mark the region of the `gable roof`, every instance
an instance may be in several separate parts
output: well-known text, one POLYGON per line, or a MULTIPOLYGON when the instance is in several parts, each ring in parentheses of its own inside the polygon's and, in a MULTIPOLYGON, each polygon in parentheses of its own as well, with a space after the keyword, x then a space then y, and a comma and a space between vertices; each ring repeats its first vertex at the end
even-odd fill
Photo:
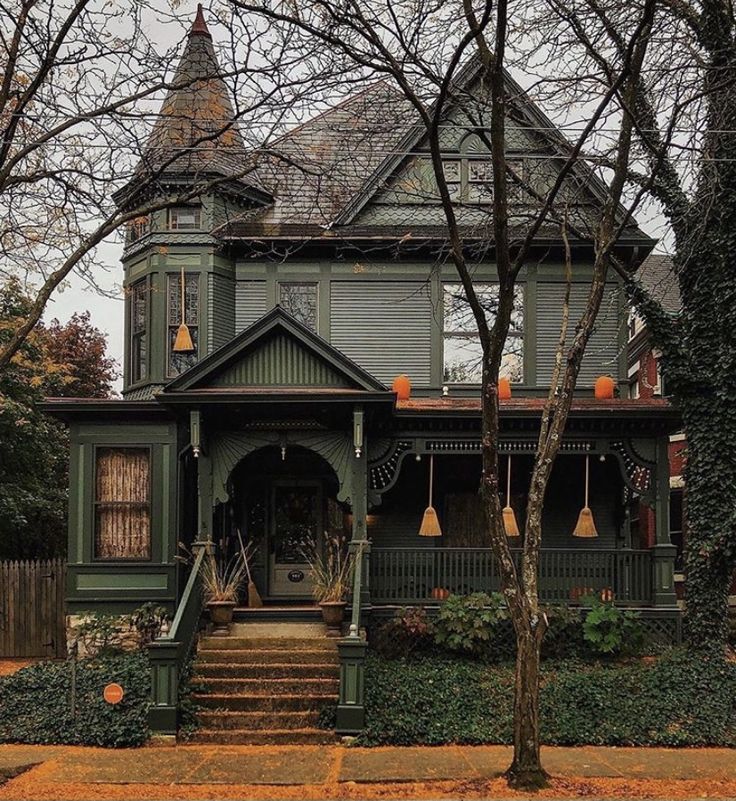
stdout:
POLYGON ((660 303, 664 311, 670 314, 678 314, 681 310, 681 301, 677 276, 671 256, 662 254, 651 254, 643 261, 636 274, 651 297, 660 303))
MULTIPOLYGON (((275 369, 288 370, 291 382, 307 374, 314 376, 318 382, 313 386, 330 386, 372 392, 388 392, 386 386, 278 305, 223 346, 213 352, 169 383, 163 393, 191 390, 208 386, 231 386, 245 375, 263 375, 262 365, 256 365, 254 370, 238 369, 246 360, 251 359, 269 343, 278 342, 277 350, 268 357, 275 369), (289 364, 290 358, 284 358, 283 344, 291 347, 291 354, 299 363, 294 370, 289 364)), ((256 378, 257 385, 265 385, 260 379, 256 378)), ((244 389, 253 384, 247 383, 244 389)))
MULTIPOLYGON (((414 239, 446 239, 446 223, 442 215, 417 215, 418 204, 385 203, 383 215, 360 215, 366 206, 388 191, 412 157, 425 151, 426 131, 413 108, 404 97, 382 80, 288 133, 272 145, 295 163, 284 166, 283 161, 258 167, 258 177, 274 197, 273 205, 249 211, 215 229, 215 236, 232 240, 251 237, 316 238, 400 238, 410 233, 414 239)), ((540 164, 547 163, 556 175, 572 145, 507 72, 505 78, 509 96, 509 117, 543 154, 537 154, 540 164)), ((591 224, 608 191, 588 165, 580 161, 567 179, 572 192, 577 193, 582 223, 591 224)), ((468 238, 487 238, 493 227, 489 206, 472 216, 469 202, 465 206, 466 219, 460 221, 468 238)), ((456 75, 456 92, 466 91, 470 97, 483 65, 475 54, 456 75)), ((652 242, 631 220, 622 239, 652 242)), ((558 224, 546 224, 537 238, 559 239, 558 224)), ((455 131, 471 132, 470 124, 460 123, 455 131)), ((447 121, 453 111, 448 103, 447 121)))

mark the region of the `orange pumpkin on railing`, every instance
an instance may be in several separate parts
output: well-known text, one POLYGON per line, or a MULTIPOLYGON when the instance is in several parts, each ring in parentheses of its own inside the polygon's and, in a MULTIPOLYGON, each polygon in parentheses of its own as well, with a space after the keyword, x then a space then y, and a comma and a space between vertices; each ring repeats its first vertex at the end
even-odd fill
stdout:
POLYGON ((612 399, 614 396, 616 384, 613 378, 609 376, 601 376, 596 379, 594 387, 594 395, 597 400, 605 400, 612 399))
POLYGON ((394 380, 392 386, 393 393, 396 393, 398 400, 408 400, 411 394, 411 382, 408 376, 404 374, 399 374, 394 380))
POLYGON ((510 382, 508 378, 503 377, 498 380, 498 396, 500 400, 506 400, 510 399, 512 394, 511 390, 511 386, 510 382))

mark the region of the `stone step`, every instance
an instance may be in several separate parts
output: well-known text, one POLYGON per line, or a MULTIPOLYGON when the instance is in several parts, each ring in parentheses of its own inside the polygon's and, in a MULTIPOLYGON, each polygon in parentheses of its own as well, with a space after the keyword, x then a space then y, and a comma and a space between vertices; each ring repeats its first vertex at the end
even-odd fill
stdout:
POLYGON ((203 744, 244 745, 312 745, 333 744, 337 742, 336 737, 333 732, 314 728, 305 728, 301 729, 258 730, 246 729, 200 729, 195 732, 189 742, 203 744))
POLYGON ((275 649, 271 650, 253 649, 244 650, 240 649, 207 649, 199 648, 197 655, 197 663, 235 663, 245 665, 287 664, 338 664, 338 658, 337 651, 328 651, 323 649, 313 650, 287 650, 275 649))
POLYGON ((230 694, 209 692, 202 694, 195 694, 191 697, 197 705, 209 709, 224 709, 230 712, 242 711, 247 712, 297 712, 318 710, 327 705, 337 701, 338 694, 319 694, 277 695, 273 696, 248 694, 230 694))
POLYGON ((297 639, 324 639, 326 634, 326 626, 320 622, 309 623, 266 621, 260 622, 256 619, 249 621, 242 623, 233 623, 230 629, 230 636, 251 638, 284 639, 292 640, 297 639))
POLYGON ((330 678, 306 678, 302 677, 293 679, 249 678, 226 678, 198 677, 197 682, 205 692, 219 694, 240 694, 244 695, 274 697, 294 695, 304 693, 315 695, 326 695, 337 694, 339 690, 339 681, 338 677, 330 678))
POLYGON ((292 651, 315 650, 336 651, 337 647, 334 639, 322 637, 299 638, 248 636, 208 636, 200 639, 199 649, 210 650, 277 650, 281 649, 292 651))
POLYGON ((198 662, 195 667, 195 679, 210 678, 243 678, 290 679, 294 680, 301 677, 308 678, 333 679, 339 677, 339 666, 335 663, 318 663, 302 664, 280 663, 258 664, 247 664, 227 662, 198 662))
POLYGON ((199 712, 197 716, 202 727, 207 730, 220 729, 231 730, 235 729, 244 730, 278 730, 315 728, 319 717, 319 710, 283 712, 255 712, 229 711, 215 711, 199 712))

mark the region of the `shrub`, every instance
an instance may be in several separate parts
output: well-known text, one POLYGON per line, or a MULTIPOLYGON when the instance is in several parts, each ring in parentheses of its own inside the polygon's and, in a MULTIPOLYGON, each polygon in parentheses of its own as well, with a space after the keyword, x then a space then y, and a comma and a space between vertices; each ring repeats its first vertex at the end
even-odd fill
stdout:
POLYGON ((382 625, 377 629, 372 638, 372 644, 379 653, 388 658, 406 658, 418 651, 426 650, 433 643, 433 628, 423 608, 419 607, 409 607, 397 610, 393 618, 382 625))
POLYGON ((144 648, 161 635, 170 618, 166 608, 147 601, 132 612, 129 619, 130 625, 135 631, 139 648, 144 648))
POLYGON ((563 605, 559 606, 547 607, 545 611, 548 622, 548 628, 542 643, 542 659, 564 659, 581 656, 586 650, 583 638, 582 618, 579 609, 563 605))
POLYGON ((643 632, 638 613, 630 610, 622 610, 611 603, 592 598, 585 601, 590 603, 590 608, 585 617, 583 624, 583 635, 585 641, 594 654, 609 656, 638 653, 641 649, 643 644, 643 632))
POLYGON ((444 604, 440 607, 435 625, 435 643, 451 651, 485 657, 492 655, 494 648, 498 649, 503 632, 503 621, 509 619, 502 594, 496 593, 489 595, 482 593, 475 593, 466 596, 450 595, 444 604))
POLYGON ((114 655, 123 651, 123 636, 126 625, 126 618, 122 616, 107 614, 87 613, 77 629, 77 638, 82 647, 81 653, 90 657, 98 656, 102 657, 114 655))
POLYGON ((72 711, 72 662, 46 662, 30 666, 0 680, 0 743, 56 744, 72 744, 117 747, 141 745, 150 736, 147 723, 150 689, 150 670, 147 657, 140 653, 127 653, 119 655, 85 659, 78 662, 76 670, 75 715, 72 711), (104 686, 114 680, 124 688, 124 697, 118 705, 109 705, 102 697, 104 686))
MULTIPOLYGON (((717 654, 696 655, 677 648, 653 662, 586 664, 575 662, 548 662, 543 666, 540 715, 542 741, 547 744, 573 745, 736 746, 736 666, 717 654)), ((372 654, 366 664, 366 701, 367 727, 360 739, 362 744, 435 745, 445 743, 509 743, 512 738, 512 718, 514 671, 511 664, 487 665, 471 660, 450 656, 421 657, 409 662, 391 661, 372 654)))

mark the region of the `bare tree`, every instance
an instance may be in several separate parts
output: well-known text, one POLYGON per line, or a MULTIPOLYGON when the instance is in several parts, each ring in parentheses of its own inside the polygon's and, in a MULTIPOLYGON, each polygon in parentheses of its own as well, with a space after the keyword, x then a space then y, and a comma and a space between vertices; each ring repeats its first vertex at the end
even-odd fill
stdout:
MULTIPOLYGON (((162 3, 145 0, 103 2, 99 0, 16 0, 0 7, 0 128, 3 137, 0 146, 0 278, 19 277, 33 293, 34 303, 28 316, 0 350, 0 370, 5 367, 42 316, 51 295, 73 272, 97 288, 99 272, 108 268, 97 256, 97 246, 122 228, 161 209, 203 195, 221 183, 249 176, 255 163, 244 154, 255 141, 266 143, 285 115, 292 119, 304 97, 305 81, 286 50, 260 42, 269 32, 238 32, 231 26, 224 6, 219 7, 224 44, 220 47, 220 64, 206 64, 194 74, 175 73, 181 39, 193 20, 180 19, 162 3), (227 119, 211 113, 203 127, 190 126, 176 147, 157 147, 155 133, 161 99, 169 92, 203 87, 220 81, 239 102, 227 119), (214 151, 232 153, 229 174, 212 167, 214 151), (159 40, 167 25, 176 27, 172 47, 164 48, 159 40), (189 180, 179 184, 164 179, 183 164, 189 180), (134 186, 136 191, 125 194, 124 187, 134 186)), ((336 79, 332 69, 324 84, 336 79)))
POLYGON ((502 587, 512 618, 517 642, 514 748, 514 759, 507 775, 515 786, 533 787, 545 782, 539 750, 539 662, 546 621, 539 603, 537 580, 544 496, 567 419, 583 354, 595 325, 609 268, 627 269, 616 261, 616 244, 640 198, 637 194, 624 206, 632 142, 633 119, 626 111, 633 104, 654 18, 655 0, 641 4, 624 29, 621 49, 610 56, 605 82, 597 75, 598 90, 578 137, 570 143, 551 133, 547 140, 547 171, 539 181, 529 181, 508 157, 507 123, 509 111, 524 95, 506 72, 506 51, 512 38, 508 18, 522 7, 504 0, 460 3, 317 1, 255 3, 233 0, 246 26, 256 19, 271 22, 274 34, 305 54, 304 61, 319 65, 326 57, 352 67, 356 80, 383 77, 391 83, 412 109, 432 163, 433 187, 443 209, 449 257, 454 265, 482 343, 482 492, 491 545, 501 571, 502 587), (512 317, 518 274, 530 258, 537 236, 552 225, 567 246, 570 236, 594 243, 595 261, 586 307, 571 336, 567 336, 567 307, 564 313, 556 365, 544 408, 529 492, 521 570, 517 571, 504 530, 499 492, 499 374, 512 317), (468 209, 453 196, 443 164, 443 138, 450 123, 481 138, 491 155, 493 201, 486 219, 469 224, 468 209), (603 123, 619 120, 606 152, 609 163, 603 195, 593 217, 578 209, 572 187, 588 170, 579 161, 603 123), (480 290, 473 279, 479 229, 488 231, 480 257, 494 257, 499 283, 493 319, 489 320, 480 290), (508 196, 519 187, 535 202, 521 215, 511 212, 508 196), (479 79, 471 86, 467 80, 473 68, 479 79))
MULTIPOLYGON (((657 5, 650 46, 623 110, 633 123, 631 156, 627 177, 630 193, 640 193, 649 207, 667 220, 666 240, 673 253, 673 282, 679 289, 683 312, 674 318, 630 275, 626 288, 662 353, 661 366, 667 390, 681 411, 687 438, 686 491, 687 495, 686 632, 691 645, 723 647, 726 642, 728 594, 736 567, 736 461, 732 444, 736 435, 734 359, 736 354, 734 288, 736 188, 736 22, 732 3, 718 0, 662 0, 657 5)), ((574 78, 593 73, 610 86, 617 76, 616 65, 627 44, 626 32, 642 3, 622 4, 600 0, 547 0, 543 16, 537 3, 534 25, 539 42, 552 42, 546 53, 559 66, 558 79, 575 86, 569 98, 580 104, 590 99, 590 83, 574 78)), ((535 58, 527 52, 527 64, 535 58)))

